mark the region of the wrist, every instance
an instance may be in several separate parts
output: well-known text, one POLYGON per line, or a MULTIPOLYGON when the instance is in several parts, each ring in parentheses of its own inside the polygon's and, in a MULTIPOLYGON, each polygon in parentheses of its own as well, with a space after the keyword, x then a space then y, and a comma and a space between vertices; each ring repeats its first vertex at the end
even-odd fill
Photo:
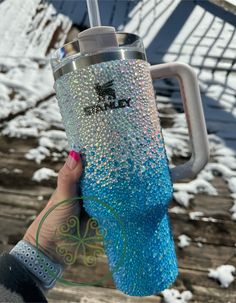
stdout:
POLYGON ((39 280, 41 284, 44 289, 48 289, 52 288, 55 284, 57 280, 62 274, 63 270, 63 266, 58 262, 52 259, 46 254, 31 243, 24 239, 17 243, 15 247, 9 253, 14 256, 20 263, 24 264, 27 269, 31 273, 39 280))
POLYGON ((34 237, 32 237, 30 233, 26 233, 23 238, 24 239, 22 240, 27 242, 49 258, 54 262, 57 263, 59 263, 64 266, 63 261, 57 253, 56 254, 55 247, 55 242, 51 241, 51 246, 47 240, 47 243, 43 243, 46 242, 41 240, 40 243, 36 241, 34 237))

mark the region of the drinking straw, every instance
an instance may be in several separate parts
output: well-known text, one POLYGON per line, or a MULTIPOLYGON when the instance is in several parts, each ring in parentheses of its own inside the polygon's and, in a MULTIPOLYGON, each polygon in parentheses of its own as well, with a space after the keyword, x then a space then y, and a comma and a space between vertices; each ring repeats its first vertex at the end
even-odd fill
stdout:
POLYGON ((90 27, 98 26, 102 25, 101 24, 99 9, 98 4, 98 0, 87 0, 88 16, 89 14, 90 27))

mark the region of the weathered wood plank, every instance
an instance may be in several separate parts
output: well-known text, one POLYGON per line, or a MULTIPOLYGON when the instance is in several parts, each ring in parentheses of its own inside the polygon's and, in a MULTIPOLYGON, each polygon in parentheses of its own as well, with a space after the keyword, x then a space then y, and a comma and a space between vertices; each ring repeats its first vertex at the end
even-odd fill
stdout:
POLYGON ((170 214, 173 230, 175 235, 185 234, 193 238, 202 237, 206 238, 206 242, 210 244, 216 245, 235 246, 235 228, 236 224, 232 221, 218 220, 218 222, 207 222, 200 219, 198 220, 191 220, 188 215, 183 215, 185 214, 177 215, 172 213, 170 214))
MULTIPOLYGON (((203 234, 207 243, 217 245, 234 246, 236 241, 235 239, 236 225, 231 219, 226 220, 226 214, 224 220, 217 217, 216 222, 209 221, 209 223, 200 217, 196 220, 191 220, 188 214, 178 214, 170 213, 171 221, 175 235, 186 234, 194 239, 202 236, 203 234)), ((8 192, 5 188, 4 192, 1 185, 0 190, 0 205, 2 210, 2 214, 11 212, 11 208, 15 210, 15 214, 19 213, 24 214, 25 218, 30 217, 25 210, 30 209, 34 210, 36 215, 42 208, 53 191, 47 181, 45 187, 39 186, 32 181, 33 185, 31 189, 27 189, 26 183, 25 185, 24 183, 25 189, 18 192, 18 188, 19 184, 8 192), (43 196, 43 201, 38 201, 38 196, 43 196), (33 190, 35 194, 31 194, 33 190)), ((205 213, 204 217, 211 216, 215 217, 215 209, 211 213, 210 209, 207 214, 205 213)), ((11 217, 14 218, 14 211, 11 217)), ((227 211, 228 209, 228 201, 227 203, 227 211)))
MULTIPOLYGON (((23 187, 24 188, 11 187, 13 188, 7 188, 0 185, 0 193, 3 195, 16 195, 20 197, 22 196, 31 197, 36 198, 34 197, 43 196, 46 200, 50 196, 54 189, 55 188, 51 188, 44 186, 41 185, 43 184, 37 184, 37 186, 35 186, 27 188, 23 187)), ((16 200, 15 203, 18 203, 16 200)), ((1 198, 1 194, 0 196, 1 198)))
POLYGON ((213 280, 206 277, 205 275, 198 271, 194 272, 190 270, 181 270, 180 273, 181 279, 178 279, 173 288, 183 289, 182 290, 186 289, 190 290, 193 294, 193 299, 189 302, 198 303, 235 303, 235 284, 230 286, 228 289, 221 288, 216 281, 213 280))
MULTIPOLYGON (((202 246, 199 247, 198 244, 199 242, 195 240, 195 242, 191 242, 190 246, 186 247, 183 249, 176 247, 177 251, 179 265, 181 269, 187 269, 205 272, 208 272, 208 269, 217 267, 223 264, 231 264, 236 266, 236 256, 235 247, 219 246, 211 245, 203 242, 202 246)), ((177 245, 177 238, 176 243, 177 245)))
MULTIPOLYGON (((226 297, 230 303, 234 296, 235 282, 226 290, 220 288, 217 282, 208 278, 207 273, 208 268, 217 266, 223 264, 231 264, 236 265, 233 247, 217 246, 204 243, 202 247, 195 246, 198 240, 195 239, 196 242, 183 250, 177 249, 179 264, 179 269, 180 273, 178 281, 173 285, 179 289, 188 289, 193 291, 194 297, 193 302, 216 302, 223 303, 226 297)), ((79 301, 85 293, 89 295, 89 298, 100 298, 96 291, 92 294, 84 288, 79 288, 75 292, 70 289, 70 287, 61 287, 65 290, 60 289, 60 292, 57 287, 53 291, 49 293, 49 299, 51 298, 53 302, 61 298, 63 302, 81 302, 79 301), (82 296, 80 299, 80 291, 82 296)), ((81 264, 78 268, 74 267, 68 274, 71 280, 74 277, 82 277, 86 280, 98 278, 104 274, 106 263, 104 259, 99 263, 97 263, 97 268, 92 270, 81 264)), ((25 222, 23 224, 22 220, 12 220, 4 218, 4 225, 3 234, 5 234, 9 240, 14 242, 19 240, 21 235, 23 235, 25 222), (9 226, 14 226, 15 232, 13 233, 9 230, 9 226)), ((100 291, 102 300, 111 294, 117 302, 122 302, 122 299, 116 297, 110 288, 114 286, 113 282, 109 282, 103 286, 109 287, 109 289, 96 287, 95 290, 100 291)), ((183 219, 184 215, 178 215, 182 222, 181 226, 185 226, 188 227, 189 221, 188 219, 188 225, 183 219)), ((13 246, 8 244, 3 245, 3 241, 1 240, 2 245, 0 247, 1 251, 13 246)), ((209 241, 208 233, 204 233, 204 237, 209 241)), ((213 233, 212 237, 219 237, 218 233, 213 233)), ((126 302, 135 302, 135 298, 128 298, 131 300, 126 302)), ((175 227, 181 224, 173 222, 174 227, 175 227)), ((210 225, 214 225, 214 222, 209 222, 210 225)), ((189 232, 190 237, 193 232, 189 232)), ((201 231, 199 236, 203 235, 201 231)), ((176 229, 174 228, 174 234, 176 229)))
POLYGON ((140 297, 132 297, 128 296, 117 290, 97 287, 85 286, 78 287, 68 286, 66 287, 58 284, 54 289, 50 291, 48 295, 49 303, 58 302, 78 302, 85 303, 89 302, 94 303, 124 303, 139 302, 152 303, 150 302, 161 303, 161 298, 156 296, 140 297))
POLYGON ((25 229, 26 222, 22 220, 18 219, 18 220, 10 218, 2 217, 0 217, 0 228, 1 232, 0 239, 0 251, 7 251, 20 240, 21 240, 23 235, 24 235, 26 228, 25 229))
MULTIPOLYGON (((176 250, 178 258, 178 263, 180 270, 189 270, 195 272, 201 272, 203 276, 207 279, 208 269, 217 267, 223 264, 230 264, 236 266, 236 258, 235 247, 230 247, 221 245, 217 246, 206 243, 203 237, 200 239, 194 239, 188 247, 181 249, 177 246, 178 241, 177 237, 175 240, 176 244, 176 250), (199 248, 198 243, 203 243, 199 248)), ((104 255, 96 257, 96 261, 92 266, 88 266, 84 259, 85 255, 78 255, 74 265, 68 266, 63 276, 66 279, 80 283, 97 281, 103 278, 109 271, 107 261, 107 257, 104 255)), ((19 239, 21 234, 24 229, 24 226, 20 225, 19 221, 14 220, 19 223, 17 224, 18 232, 14 234, 8 224, 8 229, 5 228, 6 236, 1 238, 0 242, 3 246, 0 248, 8 251, 13 243, 14 237, 16 241, 19 239), (10 243, 7 242, 10 235, 10 243)), ((108 278, 100 285, 114 287, 112 280, 108 278)), ((4 221, 9 223, 13 221, 9 219, 4 218, 4 221)), ((217 284, 212 284, 211 287, 218 287, 217 284)), ((88 252, 85 257, 89 256, 88 252)), ((236 286, 234 283, 232 287, 236 286)))
MULTIPOLYGON (((63 299, 69 302, 87 302, 86 299, 90 302, 98 303, 111 302, 149 302, 163 302, 160 296, 137 297, 133 297, 122 294, 119 290, 103 287, 81 286, 67 286, 57 283, 54 289, 48 293, 49 302, 59 302, 63 299)), ((234 285, 232 285, 227 289, 220 288, 218 284, 213 280, 206 277, 205 273, 198 271, 193 271, 184 269, 180 269, 180 275, 173 287, 182 290, 182 291, 187 289, 192 291, 193 295, 191 302, 198 303, 224 303, 228 302, 235 303, 235 296, 234 285)))
MULTIPOLYGON (((206 244, 201 247, 197 247, 196 244, 192 244, 183 250, 177 249, 179 271, 179 275, 176 285, 185 283, 186 275, 188 276, 189 283, 218 289, 219 287, 218 283, 214 280, 208 278, 208 270, 211 268, 215 268, 223 264, 230 264, 236 266, 235 248, 220 246, 216 249, 215 246, 206 244)), ((99 256, 95 265, 90 267, 84 264, 82 256, 80 256, 77 263, 67 268, 63 276, 67 280, 79 283, 90 283, 98 281, 104 277, 105 275, 109 273, 106 256, 99 256)), ((101 286, 114 288, 115 286, 112 280, 108 278, 97 285, 101 286)), ((234 290, 236 285, 236 280, 230 285, 229 290, 234 290)))
MULTIPOLYGON (((217 245, 234 246, 236 241, 235 242, 236 225, 230 218, 229 208, 231 207, 231 200, 227 198, 214 197, 214 204, 212 201, 211 208, 207 202, 211 203, 211 198, 203 195, 198 195, 194 201, 193 205, 190 209, 186 210, 187 214, 170 214, 175 236, 185 233, 186 234, 194 239, 202 236, 203 234, 206 239, 206 243, 217 245), (189 216, 189 211, 201 211, 204 213, 204 217, 212 217, 218 220, 217 222, 210 222, 204 221, 201 217, 197 220, 191 220, 189 216)), ((12 219, 20 214, 26 219, 31 217, 32 214, 30 208, 36 214, 42 208, 53 191, 53 187, 52 182, 56 181, 45 182, 45 186, 39 185, 32 181, 29 180, 34 170, 34 166, 28 176, 24 173, 24 178, 20 175, 0 174, 0 181, 8 180, 1 183, 0 190, 0 205, 3 215, 11 214, 12 219), (38 201, 38 196, 43 196, 43 201, 38 201), (14 208, 14 213, 10 210, 14 208), (19 179, 23 179, 21 183, 19 179), (20 187, 23 185, 23 189, 20 187)), ((14 223, 12 228, 14 231, 14 223)))
MULTIPOLYGON (((44 187, 38 184, 34 184, 34 186, 22 189, 18 188, 5 188, 0 185, 0 204, 4 205, 8 205, 11 207, 19 207, 23 209, 29 207, 34 209, 38 209, 38 196, 43 196, 42 200, 47 200, 50 196, 54 189, 46 186, 44 187)), ((231 198, 222 196, 214 196, 214 202, 212 202, 212 197, 205 195, 197 195, 193 201, 191 202, 191 206, 187 209, 182 208, 186 215, 191 215, 192 212, 202 212, 204 218, 212 218, 218 220, 226 220, 231 221, 231 214, 229 210, 233 206, 233 201, 231 198)), ((170 209, 179 205, 174 202, 170 204, 170 209)), ((5 177, 9 177, 10 172, 6 173, 2 173, 5 177)), ((26 184, 28 183, 28 180, 25 180, 26 184)), ((19 174, 19 178, 21 178, 21 174, 19 174)), ((201 217, 198 218, 201 220, 201 217)))

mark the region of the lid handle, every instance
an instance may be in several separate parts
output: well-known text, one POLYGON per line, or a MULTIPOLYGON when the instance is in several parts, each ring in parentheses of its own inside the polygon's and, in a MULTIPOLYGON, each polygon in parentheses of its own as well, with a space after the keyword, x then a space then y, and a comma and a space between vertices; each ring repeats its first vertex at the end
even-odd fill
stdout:
POLYGON ((96 26, 98 27, 93 27, 83 31, 79 33, 78 37, 80 49, 81 54, 88 54, 100 52, 104 51, 104 50, 119 46, 116 35, 115 29, 114 27, 104 26, 96 26))

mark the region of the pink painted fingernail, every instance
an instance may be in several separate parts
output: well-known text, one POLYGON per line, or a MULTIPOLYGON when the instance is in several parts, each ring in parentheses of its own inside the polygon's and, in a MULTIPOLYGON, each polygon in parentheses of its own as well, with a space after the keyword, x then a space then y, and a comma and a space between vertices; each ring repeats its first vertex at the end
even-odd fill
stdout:
POLYGON ((71 150, 68 157, 66 161, 66 163, 70 169, 74 169, 79 161, 80 160, 80 156, 79 153, 75 152, 77 151, 71 150))

